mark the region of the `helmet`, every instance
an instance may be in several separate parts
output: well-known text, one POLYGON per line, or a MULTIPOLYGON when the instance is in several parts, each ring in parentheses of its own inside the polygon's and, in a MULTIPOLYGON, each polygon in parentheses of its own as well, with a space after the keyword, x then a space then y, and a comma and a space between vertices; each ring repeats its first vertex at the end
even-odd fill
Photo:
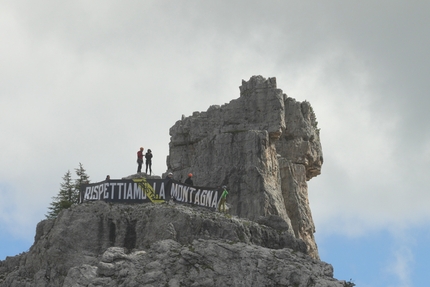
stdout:
POLYGON ((224 186, 222 186, 223 189, 227 189, 226 188, 225 184, 224 186))
POLYGON ((193 175, 194 174, 190 173, 189 172, 188 177, 192 177, 193 175))
POLYGON ((171 172, 169 172, 168 175, 173 175, 173 173, 171 172))

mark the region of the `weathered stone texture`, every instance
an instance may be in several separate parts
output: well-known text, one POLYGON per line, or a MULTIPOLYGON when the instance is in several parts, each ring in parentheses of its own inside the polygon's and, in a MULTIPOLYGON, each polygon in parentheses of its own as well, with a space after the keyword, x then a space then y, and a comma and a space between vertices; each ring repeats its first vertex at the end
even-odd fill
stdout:
POLYGON ((39 223, 34 245, 26 253, 0 261, 0 286, 16 287, 53 286, 75 287, 116 286, 306 286, 343 286, 343 282, 333 279, 333 266, 308 256, 305 242, 292 236, 285 221, 274 215, 259 218, 256 222, 229 216, 201 208, 177 204, 171 202, 159 205, 149 204, 111 204, 100 201, 84 203, 61 212, 56 220, 45 220, 39 223))
MULTIPOLYGON (((167 160, 168 170, 173 172, 175 180, 184 180, 190 171, 194 174, 194 183, 198 186, 215 186, 228 185, 228 215, 201 208, 168 202, 160 205, 150 204, 116 204, 101 202, 87 202, 62 211, 57 218, 40 222, 36 228, 35 242, 28 252, 0 261, 0 286, 14 287, 55 286, 79 287, 114 286, 295 286, 303 287, 318 286, 344 286, 345 282, 334 279, 332 266, 320 261, 314 237, 315 228, 308 200, 307 181, 320 174, 323 158, 315 114, 308 102, 300 102, 288 97, 276 85, 276 79, 254 76, 240 86, 240 97, 222 106, 212 106, 205 112, 195 112, 191 117, 183 117, 170 130, 170 152, 167 160)), ((126 178, 148 177, 137 173, 126 178)))
POLYGON ((344 286, 342 282, 332 279, 333 270, 330 265, 312 260, 289 249, 273 250, 240 243, 229 243, 203 239, 193 241, 190 245, 184 246, 172 240, 166 240, 155 242, 150 250, 134 252, 127 254, 120 248, 109 248, 103 255, 118 256, 117 260, 106 262, 102 258, 97 267, 85 265, 73 268, 69 272, 65 280, 64 287, 91 286, 98 284, 105 286, 213 286, 300 286, 339 287, 344 286))
POLYGON ((243 81, 240 90, 240 97, 222 106, 212 106, 205 112, 194 112, 192 116, 179 120, 170 130, 170 151, 167 160, 168 169, 173 172, 175 179, 184 180, 189 172, 193 172, 195 185, 228 186, 229 194, 228 202, 231 214, 254 220, 260 216, 277 215, 284 219, 290 226, 296 237, 302 239, 307 243, 309 254, 318 259, 318 251, 313 235, 315 229, 308 201, 306 181, 320 174, 322 162, 322 152, 315 114, 308 102, 300 102, 288 97, 277 87, 275 78, 266 79, 260 76, 254 76, 248 81, 243 81))

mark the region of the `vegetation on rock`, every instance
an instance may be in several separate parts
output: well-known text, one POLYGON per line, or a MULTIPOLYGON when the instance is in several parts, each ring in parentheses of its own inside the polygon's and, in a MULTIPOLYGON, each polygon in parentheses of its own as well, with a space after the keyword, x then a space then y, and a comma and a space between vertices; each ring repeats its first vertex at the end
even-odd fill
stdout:
POLYGON ((79 204, 79 196, 80 186, 84 183, 89 182, 89 177, 86 173, 86 171, 81 163, 79 163, 79 167, 75 169, 76 174, 77 178, 73 180, 70 170, 67 171, 63 177, 63 181, 60 185, 60 189, 57 196, 52 197, 53 200, 50 205, 48 214, 46 214, 46 218, 51 219, 57 217, 60 212, 64 209, 70 208, 74 204, 79 204))

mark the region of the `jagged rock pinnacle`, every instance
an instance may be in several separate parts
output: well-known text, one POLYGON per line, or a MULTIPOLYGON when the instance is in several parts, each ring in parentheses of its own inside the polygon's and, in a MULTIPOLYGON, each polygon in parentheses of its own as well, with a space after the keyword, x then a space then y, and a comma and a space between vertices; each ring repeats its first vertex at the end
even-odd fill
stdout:
POLYGON ((205 112, 195 112, 189 117, 182 117, 170 130, 171 139, 169 155, 167 159, 168 169, 173 171, 175 179, 185 179, 189 172, 195 174, 193 178, 196 185, 220 186, 227 185, 229 190, 229 201, 232 214, 253 220, 261 216, 276 215, 285 220, 297 238, 303 239, 308 247, 309 254, 315 258, 319 258, 317 247, 313 235, 315 229, 308 201, 307 180, 320 174, 323 158, 316 118, 312 108, 308 102, 299 102, 289 97, 277 88, 276 78, 265 78, 261 76, 252 76, 249 81, 242 81, 239 98, 221 106, 212 106, 205 112))

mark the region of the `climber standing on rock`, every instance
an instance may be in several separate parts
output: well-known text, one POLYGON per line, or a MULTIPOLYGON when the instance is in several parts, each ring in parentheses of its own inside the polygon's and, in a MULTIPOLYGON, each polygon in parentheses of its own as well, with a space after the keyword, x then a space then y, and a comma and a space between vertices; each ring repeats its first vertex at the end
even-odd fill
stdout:
POLYGON ((228 195, 228 191, 226 190, 226 186, 224 186, 226 185, 222 186, 223 192, 222 191, 219 207, 219 212, 221 212, 221 208, 222 208, 222 212, 226 213, 225 212, 225 208, 226 196, 228 195))
POLYGON ((146 173, 145 171, 146 175, 148 172, 148 168, 149 166, 150 176, 152 173, 152 157, 153 157, 151 149, 148 149, 147 153, 145 154, 146 164, 146 173))
POLYGON ((189 173, 187 179, 183 182, 186 184, 193 186, 193 179, 192 181, 193 174, 191 173, 189 173))
POLYGON ((143 162, 143 154, 144 148, 142 147, 140 147, 140 149, 137 153, 137 165, 138 163, 137 173, 141 173, 141 170, 143 162))

